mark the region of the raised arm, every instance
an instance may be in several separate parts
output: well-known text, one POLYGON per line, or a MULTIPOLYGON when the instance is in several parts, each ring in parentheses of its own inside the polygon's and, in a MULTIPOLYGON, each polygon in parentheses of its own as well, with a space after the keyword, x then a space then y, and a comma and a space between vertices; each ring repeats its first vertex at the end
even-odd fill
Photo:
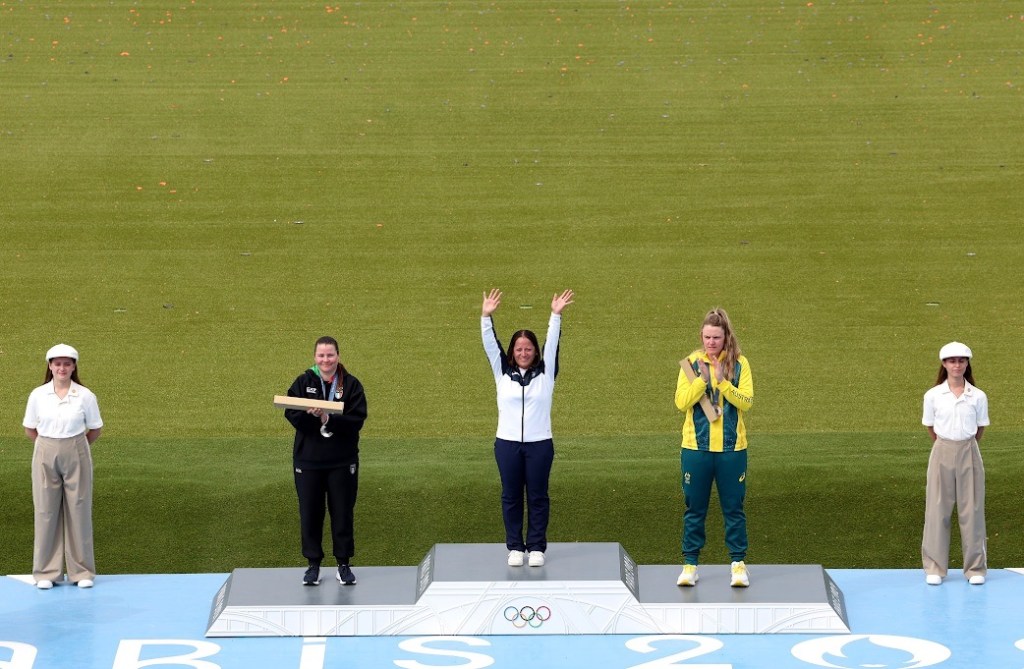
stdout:
POLYGON ((481 331, 483 346, 496 381, 502 374, 502 363, 503 353, 494 328, 492 315, 500 305, 502 294, 499 289, 492 289, 489 294, 485 292, 483 296, 481 323, 481 331))
POLYGON ((560 337, 561 313, 568 305, 573 303, 574 291, 566 290, 560 295, 554 295, 551 303, 552 313, 549 319, 548 331, 544 345, 543 357, 546 373, 551 374, 552 378, 556 377, 558 372, 558 349, 560 337))

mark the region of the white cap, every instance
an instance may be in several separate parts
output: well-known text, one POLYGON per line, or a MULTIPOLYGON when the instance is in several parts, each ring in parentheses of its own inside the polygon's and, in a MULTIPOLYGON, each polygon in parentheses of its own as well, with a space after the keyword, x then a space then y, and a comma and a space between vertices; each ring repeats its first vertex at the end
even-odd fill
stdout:
POLYGON ((46 359, 48 362, 54 358, 63 357, 70 358, 76 361, 78 360, 79 355, 76 349, 68 345, 62 343, 54 346, 49 349, 46 354, 46 359))
POLYGON ((962 357, 970 359, 972 356, 972 352, 969 347, 962 343, 954 341, 945 345, 940 349, 939 356, 940 361, 950 358, 957 357, 962 357))

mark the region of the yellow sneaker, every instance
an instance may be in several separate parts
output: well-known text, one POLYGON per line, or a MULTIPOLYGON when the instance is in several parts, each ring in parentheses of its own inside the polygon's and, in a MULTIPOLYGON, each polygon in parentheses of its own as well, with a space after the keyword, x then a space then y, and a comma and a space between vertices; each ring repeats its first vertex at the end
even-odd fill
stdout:
POLYGON ((749 575, 746 567, 743 561, 731 562, 731 587, 749 587, 749 575))
POLYGON ((677 579, 677 585, 682 586, 694 586, 698 580, 697 566, 690 564, 684 564, 682 571, 677 579))

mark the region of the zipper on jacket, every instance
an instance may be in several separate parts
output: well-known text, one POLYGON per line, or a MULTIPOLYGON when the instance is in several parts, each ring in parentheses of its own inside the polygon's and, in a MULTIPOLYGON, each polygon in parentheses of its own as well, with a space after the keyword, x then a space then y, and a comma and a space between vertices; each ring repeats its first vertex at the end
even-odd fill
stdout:
POLYGON ((521 443, 525 443, 525 385, 521 386, 522 392, 522 398, 521 421, 521 443))

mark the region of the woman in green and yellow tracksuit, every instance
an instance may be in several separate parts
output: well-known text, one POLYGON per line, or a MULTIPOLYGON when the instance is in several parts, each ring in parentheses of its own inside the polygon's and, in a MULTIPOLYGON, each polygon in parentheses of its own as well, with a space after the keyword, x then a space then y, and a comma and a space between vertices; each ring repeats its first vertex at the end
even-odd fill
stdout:
POLYGON ((749 576, 744 562, 748 545, 744 507, 747 458, 747 439, 743 416, 753 405, 753 383, 749 363, 742 353, 725 310, 716 307, 706 315, 700 330, 702 347, 682 361, 675 394, 675 404, 685 415, 681 456, 682 480, 685 504, 682 549, 685 565, 677 581, 678 585, 691 586, 696 584, 699 554, 705 543, 705 523, 713 483, 717 488, 725 524, 725 540, 732 562, 731 586, 744 587, 749 586, 749 576), (703 397, 713 406, 714 420, 710 420, 699 403, 703 397))

